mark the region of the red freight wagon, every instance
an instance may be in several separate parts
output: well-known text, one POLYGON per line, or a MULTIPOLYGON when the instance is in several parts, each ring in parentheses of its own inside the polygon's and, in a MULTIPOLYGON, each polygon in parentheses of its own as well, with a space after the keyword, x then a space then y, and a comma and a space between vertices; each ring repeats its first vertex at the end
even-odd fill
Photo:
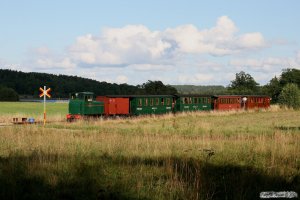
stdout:
POLYGON ((270 97, 266 96, 251 95, 245 96, 242 98, 244 103, 245 100, 245 107, 246 109, 265 108, 269 108, 270 106, 270 97))
POLYGON ((216 96, 213 96, 214 100, 214 109, 217 110, 231 110, 240 109, 241 107, 241 96, 229 95, 220 95, 216 96))
POLYGON ((129 98, 125 97, 109 96, 97 96, 95 101, 99 101, 104 102, 104 111, 105 115, 129 115, 129 98))

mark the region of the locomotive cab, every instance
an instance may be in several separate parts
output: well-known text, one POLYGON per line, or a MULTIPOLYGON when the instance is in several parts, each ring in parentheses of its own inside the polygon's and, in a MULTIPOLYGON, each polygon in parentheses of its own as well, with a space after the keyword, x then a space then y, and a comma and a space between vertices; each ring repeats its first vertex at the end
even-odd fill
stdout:
POLYGON ((76 93, 72 93, 70 94, 69 107, 69 114, 67 115, 67 119, 68 121, 72 121, 74 119, 79 119, 83 117, 84 116, 99 116, 103 114, 104 112, 104 106, 103 102, 95 101, 94 98, 94 94, 91 92, 80 92, 76 93))

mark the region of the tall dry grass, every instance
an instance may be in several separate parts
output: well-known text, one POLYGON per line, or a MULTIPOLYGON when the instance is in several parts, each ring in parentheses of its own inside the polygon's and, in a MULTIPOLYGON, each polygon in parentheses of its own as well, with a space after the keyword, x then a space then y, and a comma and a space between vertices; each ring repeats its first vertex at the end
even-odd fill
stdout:
POLYGON ((231 173, 237 174, 241 183, 238 189, 243 190, 239 194, 249 196, 250 185, 255 184, 255 179, 266 179, 259 182, 262 186, 275 184, 280 185, 291 184, 292 189, 300 186, 294 181, 299 179, 300 157, 300 111, 284 110, 273 108, 271 110, 214 112, 169 114, 160 116, 145 116, 129 118, 83 120, 72 123, 61 122, 57 123, 53 122, 46 125, 4 126, 0 128, 0 155, 2 159, 26 158, 26 167, 28 176, 44 177, 46 183, 56 187, 62 181, 72 181, 77 173, 83 173, 80 177, 89 177, 88 182, 91 178, 96 188, 105 188, 104 195, 114 195, 106 191, 111 190, 124 194, 129 190, 129 197, 157 199, 176 199, 180 198, 207 199, 217 197, 219 192, 230 196, 235 189, 223 188, 224 184, 230 186, 230 184, 237 186, 231 173), (95 174, 89 175, 85 174, 85 169, 95 174), (208 186, 202 185, 204 180, 208 186), (269 177, 278 177, 273 180, 269 177), (121 192, 116 188, 122 188, 121 192), (148 196, 150 192, 154 196, 148 196))

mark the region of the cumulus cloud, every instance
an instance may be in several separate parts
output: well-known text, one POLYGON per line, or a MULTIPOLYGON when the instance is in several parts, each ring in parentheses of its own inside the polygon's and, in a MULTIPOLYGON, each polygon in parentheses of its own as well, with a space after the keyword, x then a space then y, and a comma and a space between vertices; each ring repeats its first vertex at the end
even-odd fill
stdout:
POLYGON ((74 43, 65 48, 63 52, 54 52, 46 47, 37 48, 34 53, 35 56, 28 63, 32 63, 39 69, 49 70, 55 67, 57 71, 68 70, 69 74, 73 72, 78 75, 103 81, 122 83, 128 82, 140 84, 150 79, 161 80, 168 83, 197 84, 220 84, 227 85, 234 77, 237 72, 243 70, 249 73, 253 72, 261 80, 270 80, 275 73, 280 73, 282 68, 291 67, 300 68, 300 51, 296 52, 295 57, 277 57, 271 56, 259 59, 254 57, 257 52, 266 48, 271 48, 263 34, 255 30, 252 32, 241 33, 234 21, 227 16, 221 16, 212 27, 201 29, 192 24, 186 24, 163 30, 151 30, 147 27, 143 25, 129 25, 118 28, 114 28, 108 27, 103 29, 99 35, 88 34, 77 37, 74 43))
POLYGON ((242 35, 237 38, 237 44, 240 48, 251 49, 258 49, 263 47, 266 46, 266 43, 264 38, 261 33, 255 32, 257 33, 249 33, 242 35))
POLYGON ((168 29, 163 33, 164 37, 178 45, 178 51, 184 53, 205 54, 209 54, 215 56, 221 56, 228 55, 241 52, 241 51, 255 49, 264 48, 266 44, 265 40, 261 33, 249 33, 238 35, 238 29, 230 18, 226 16, 221 16, 217 21, 216 26, 210 29, 199 30, 193 25, 185 25, 172 29, 168 29))
POLYGON ((161 37, 159 32, 156 31, 152 32, 146 27, 141 25, 130 25, 123 28, 108 28, 104 29, 100 37, 96 37, 89 34, 84 36, 78 37, 75 44, 72 45, 69 49, 69 54, 72 59, 81 66, 85 64, 98 66, 107 65, 118 65, 139 64, 152 63, 162 58, 167 48, 172 47, 168 42, 164 42, 161 37))
POLYGON ((195 26, 191 24, 184 25, 160 31, 153 31, 143 25, 130 25, 120 28, 104 28, 99 36, 90 34, 80 36, 76 39, 75 43, 70 45, 62 55, 53 55, 47 48, 43 47, 36 50, 37 54, 36 65, 47 68, 51 66, 56 67, 68 68, 77 67, 119 67, 134 66, 138 70, 142 69, 138 66, 143 66, 147 69, 150 66, 155 69, 162 65, 166 66, 175 65, 178 60, 190 55, 198 55, 205 54, 213 56, 221 56, 234 54, 248 50, 264 48, 266 44, 265 40, 262 34, 258 32, 241 34, 238 34, 238 29, 233 21, 228 16, 222 16, 217 21, 215 26, 209 29, 200 30, 195 26))

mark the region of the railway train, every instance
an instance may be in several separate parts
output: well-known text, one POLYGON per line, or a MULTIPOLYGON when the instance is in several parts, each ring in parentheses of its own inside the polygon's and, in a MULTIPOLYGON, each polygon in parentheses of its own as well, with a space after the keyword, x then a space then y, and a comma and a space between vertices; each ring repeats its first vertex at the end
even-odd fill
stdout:
POLYGON ((194 111, 226 110, 253 109, 266 109, 270 107, 270 97, 262 95, 107 95, 95 97, 92 92, 79 92, 70 94, 69 107, 69 114, 67 114, 67 120, 71 121, 75 119, 92 116, 111 116, 120 115, 129 116, 146 115, 157 114, 174 113, 194 111))

